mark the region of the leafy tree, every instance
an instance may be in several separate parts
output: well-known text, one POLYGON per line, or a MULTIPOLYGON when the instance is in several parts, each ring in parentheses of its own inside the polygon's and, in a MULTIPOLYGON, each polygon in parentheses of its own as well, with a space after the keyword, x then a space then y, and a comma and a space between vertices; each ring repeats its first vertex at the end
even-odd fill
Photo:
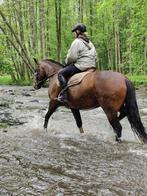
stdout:
POLYGON ((0 57, 0 70, 4 69, 6 73, 13 73, 16 79, 22 79, 26 80, 30 79, 33 68, 33 56, 39 59, 46 58, 51 58, 63 62, 65 58, 67 51, 73 39, 71 29, 75 23, 82 22, 86 24, 89 35, 95 45, 98 54, 97 69, 110 69, 125 73, 147 74, 147 63, 146 59, 147 53, 146 14, 147 0, 90 0, 80 0, 76 1, 72 0, 66 1, 68 0, 23 0, 25 1, 17 0, 5 0, 3 4, 0 7, 0 57))

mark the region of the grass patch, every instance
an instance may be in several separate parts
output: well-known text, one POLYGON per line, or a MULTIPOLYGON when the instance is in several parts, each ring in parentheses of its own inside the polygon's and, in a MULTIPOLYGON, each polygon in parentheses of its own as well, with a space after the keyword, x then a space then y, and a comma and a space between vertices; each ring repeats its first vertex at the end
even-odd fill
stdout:
POLYGON ((32 85, 32 81, 27 80, 23 81, 25 80, 21 80, 13 81, 10 75, 1 75, 0 78, 0 85, 10 85, 25 86, 31 86, 32 85))
POLYGON ((26 81, 22 80, 16 80, 18 81, 15 81, 14 80, 13 85, 22 86, 32 86, 32 81, 27 80, 29 81, 24 80, 26 81))
POLYGON ((0 76, 0 85, 9 85, 13 84, 13 83, 12 79, 10 75, 4 75, 0 76))
POLYGON ((147 75, 128 75, 127 77, 131 80, 136 87, 145 86, 147 86, 147 75))

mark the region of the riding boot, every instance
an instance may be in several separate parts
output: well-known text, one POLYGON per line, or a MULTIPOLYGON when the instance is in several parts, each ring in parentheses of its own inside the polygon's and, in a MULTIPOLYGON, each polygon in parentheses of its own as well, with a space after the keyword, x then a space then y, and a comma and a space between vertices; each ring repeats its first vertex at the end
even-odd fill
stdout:
POLYGON ((62 103, 67 103, 68 101, 67 91, 63 89, 62 93, 61 91, 59 98, 58 96, 58 101, 62 103))
POLYGON ((68 102, 67 97, 67 92, 66 88, 67 82, 64 76, 60 74, 59 73, 58 78, 59 82, 62 89, 62 90, 58 98, 58 101, 64 103, 68 102))
POLYGON ((64 89, 66 87, 67 83, 67 81, 64 76, 59 73, 58 78, 61 88, 64 89))

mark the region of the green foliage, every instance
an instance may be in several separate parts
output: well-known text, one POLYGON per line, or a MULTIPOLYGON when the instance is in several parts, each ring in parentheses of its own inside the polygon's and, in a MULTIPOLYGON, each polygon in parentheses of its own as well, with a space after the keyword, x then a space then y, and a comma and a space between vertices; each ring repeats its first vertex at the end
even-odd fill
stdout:
POLYGON ((146 58, 147 54, 146 14, 147 0, 88 0, 79 1, 69 0, 58 0, 30 1, 32 0, 16 1, 11 0, 3 2, 5 3, 1 6, 8 22, 14 31, 14 34, 0 16, 0 26, 5 30, 0 33, 0 73, 11 74, 13 80, 24 81, 30 81, 31 76, 30 69, 28 69, 28 64, 33 64, 33 57, 35 57, 39 60, 46 57, 57 60, 61 53, 61 61, 64 62, 65 57, 73 39, 71 29, 75 23, 82 22, 87 25, 88 35, 94 43, 98 54, 98 60, 97 65, 98 69, 112 69, 127 74, 139 74, 143 75, 147 74, 147 62, 146 58), (59 48, 59 41, 61 41, 61 51, 59 48), (15 36, 16 35, 22 46, 19 44, 15 36), (60 26, 60 30, 56 28, 60 26), (59 16, 60 11, 61 11, 61 15, 59 16), (58 5, 56 10, 56 5, 58 5))
POLYGON ((30 80, 25 80, 19 79, 21 80, 17 80, 13 82, 14 85, 23 86, 32 86, 33 82, 30 80))
POLYGON ((133 82, 136 87, 141 86, 147 86, 147 76, 145 75, 128 75, 128 78, 133 82))
POLYGON ((14 81, 12 79, 10 75, 0 75, 0 85, 9 85, 13 84, 14 81))
POLYGON ((2 34, 0 34, 0 73, 2 74, 7 73, 5 74, 10 74, 13 70, 13 69, 10 62, 9 61, 9 55, 6 53, 8 52, 6 42, 5 36, 2 34))
POLYGON ((98 41, 100 48, 100 55, 101 61, 105 66, 102 67, 106 68, 110 63, 106 55, 104 55, 108 53, 108 50, 111 50, 111 64, 112 65, 108 66, 113 68, 114 64, 116 68, 119 66, 121 71, 131 73, 140 73, 145 74, 147 70, 146 54, 147 50, 146 41, 147 37, 146 30, 146 18, 145 20, 147 1, 143 0, 144 1, 137 0, 133 1, 127 0, 128 1, 118 0, 110 0, 108 1, 100 1, 97 5, 97 14, 99 18, 97 22, 99 27, 97 30, 98 41), (120 62, 116 62, 115 59, 116 52, 115 43, 117 44, 117 50, 118 48, 118 44, 120 44, 120 62), (115 32, 117 33, 117 37, 115 37, 115 32), (119 40, 114 40, 117 38, 119 40))
POLYGON ((0 75, 0 85, 13 85, 24 86, 28 86, 32 85, 33 81, 32 83, 32 80, 21 80, 23 79, 16 80, 12 80, 14 79, 10 76, 12 75, 0 75))

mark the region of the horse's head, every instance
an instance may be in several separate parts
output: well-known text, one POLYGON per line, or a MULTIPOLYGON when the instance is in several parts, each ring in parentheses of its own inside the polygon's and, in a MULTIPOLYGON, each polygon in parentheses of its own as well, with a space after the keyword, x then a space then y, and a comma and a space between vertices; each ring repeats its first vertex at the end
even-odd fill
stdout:
POLYGON ((53 60, 51 60, 45 59, 39 62, 34 58, 34 59, 36 66, 35 72, 34 75, 34 88, 36 89, 40 89, 47 79, 52 77, 53 76, 57 73, 59 69, 61 69, 63 65, 53 60))
POLYGON ((33 85, 35 89, 40 89, 45 82, 48 78, 48 72, 47 67, 45 63, 43 61, 39 62, 35 59, 34 59, 36 66, 34 74, 34 85, 33 85))

